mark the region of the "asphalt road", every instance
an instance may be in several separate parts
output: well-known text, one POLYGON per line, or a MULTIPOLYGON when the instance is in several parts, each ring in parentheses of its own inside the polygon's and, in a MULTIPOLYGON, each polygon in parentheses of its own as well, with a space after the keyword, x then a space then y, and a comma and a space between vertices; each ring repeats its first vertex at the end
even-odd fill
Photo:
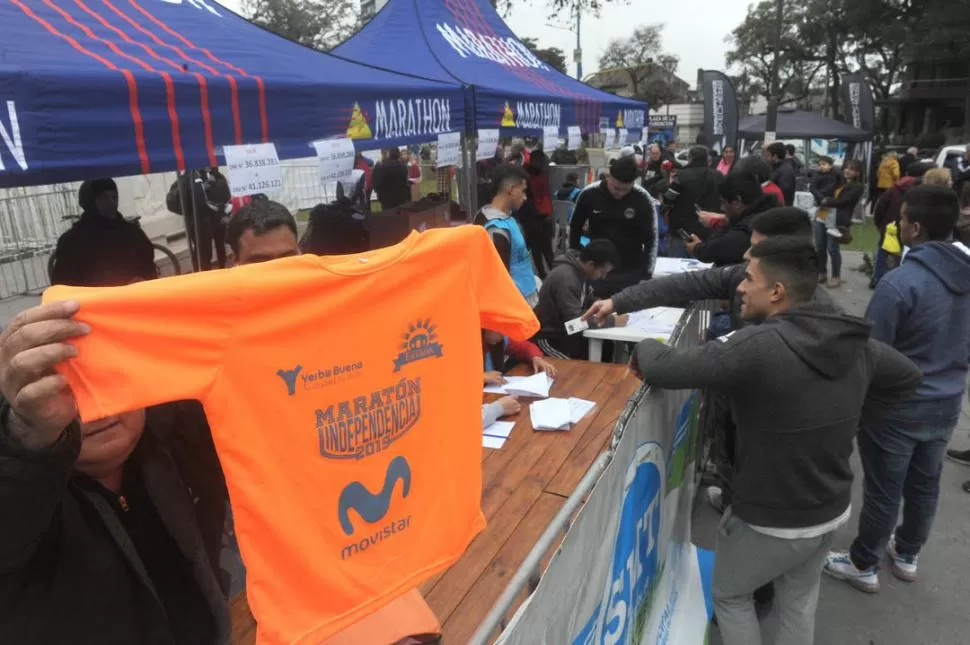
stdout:
MULTIPOLYGON (((846 583, 823 576, 820 599, 816 619, 815 645, 961 645, 970 643, 970 617, 967 600, 970 595, 970 569, 966 566, 970 556, 970 495, 961 491, 960 484, 970 478, 970 468, 944 461, 939 509, 930 540, 921 554, 919 565, 919 579, 911 584, 897 580, 886 567, 880 573, 881 593, 869 595, 849 587, 846 583)), ((868 278, 855 270, 861 263, 862 253, 844 253, 843 287, 833 291, 834 298, 849 312, 862 316, 871 294, 867 287, 868 278)), ((694 539, 697 544, 711 549, 719 517, 700 496, 694 508, 694 539)), ((856 475, 853 493, 853 519, 839 533, 835 548, 847 548, 854 537, 861 507, 861 466, 856 455, 852 464, 856 475)), ((963 413, 950 447, 970 448, 970 411, 965 400, 963 413)), ((762 623, 764 642, 769 645, 776 626, 775 616, 769 615, 762 623)), ((709 645, 721 645, 721 638, 713 627, 709 645)))

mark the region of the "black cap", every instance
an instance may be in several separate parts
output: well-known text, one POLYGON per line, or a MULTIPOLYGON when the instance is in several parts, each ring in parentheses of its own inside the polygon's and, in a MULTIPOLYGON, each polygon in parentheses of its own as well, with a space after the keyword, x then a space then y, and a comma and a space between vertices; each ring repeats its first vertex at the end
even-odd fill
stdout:
POLYGON ((613 160, 610 164, 610 176, 616 180, 621 182, 628 183, 634 182, 637 176, 637 164, 634 156, 628 156, 613 160))

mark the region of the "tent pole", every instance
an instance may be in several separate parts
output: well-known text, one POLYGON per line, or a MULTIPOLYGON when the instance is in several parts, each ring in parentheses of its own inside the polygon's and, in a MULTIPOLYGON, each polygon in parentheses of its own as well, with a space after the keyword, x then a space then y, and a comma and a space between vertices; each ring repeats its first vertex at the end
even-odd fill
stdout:
MULTIPOLYGON (((196 194, 194 188, 195 182, 201 179, 196 176, 196 171, 190 171, 190 194, 193 226, 194 230, 196 243, 195 242, 196 271, 202 271, 201 260, 201 247, 199 233, 200 231, 199 216, 197 209, 197 203, 196 194)), ((211 244, 207 250, 211 256, 211 244)))

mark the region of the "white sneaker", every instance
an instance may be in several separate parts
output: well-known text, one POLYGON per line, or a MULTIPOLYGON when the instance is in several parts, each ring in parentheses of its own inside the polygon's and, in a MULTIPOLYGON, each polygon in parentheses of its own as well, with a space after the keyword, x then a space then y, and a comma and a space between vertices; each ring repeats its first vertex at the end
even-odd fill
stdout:
POLYGON ((908 582, 916 581, 917 577, 918 555, 906 556, 898 554, 896 550, 895 534, 893 532, 887 545, 887 552, 893 561, 892 570, 893 574, 901 580, 908 582))
POLYGON ((723 513, 724 511, 723 492, 721 488, 717 486, 709 486, 706 490, 706 498, 709 504, 719 513, 723 513))
POLYGON ((861 571, 853 564, 847 551, 830 551, 822 568, 825 573, 837 579, 843 580, 855 588, 867 593, 877 593, 880 589, 876 566, 861 571))
POLYGON ((830 236, 837 239, 841 239, 844 235, 836 228, 826 228, 826 233, 830 236))

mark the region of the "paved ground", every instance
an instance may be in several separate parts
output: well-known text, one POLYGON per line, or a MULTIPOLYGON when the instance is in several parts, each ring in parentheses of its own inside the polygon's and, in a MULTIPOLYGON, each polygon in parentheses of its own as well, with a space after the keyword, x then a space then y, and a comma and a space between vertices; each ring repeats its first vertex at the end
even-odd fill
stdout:
MULTIPOLYGON (((970 478, 970 469, 945 460, 940 505, 931 540, 921 556, 918 581, 909 584, 897 581, 887 569, 880 574, 882 592, 871 596, 855 590, 844 583, 824 576, 816 623, 816 645, 956 645, 970 643, 970 614, 967 610, 970 575, 967 565, 970 548, 970 496, 959 489, 962 481, 970 478)), ((867 278, 854 270, 861 264, 862 253, 845 253, 844 276, 848 283, 833 293, 838 302, 851 313, 862 315, 872 293, 867 288, 867 278)), ((712 549, 718 517, 706 503, 698 501, 694 513, 694 537, 699 545, 712 549)), ((861 468, 857 457, 852 463, 857 477, 853 498, 853 520, 841 531, 836 543, 837 548, 847 548, 854 536, 861 506, 861 468)), ((962 448, 970 447, 970 410, 965 403, 962 418, 950 446, 962 448)), ((766 644, 777 626, 774 617, 768 617, 762 624, 766 644)), ((721 645, 722 641, 714 628, 710 645, 721 645)))

